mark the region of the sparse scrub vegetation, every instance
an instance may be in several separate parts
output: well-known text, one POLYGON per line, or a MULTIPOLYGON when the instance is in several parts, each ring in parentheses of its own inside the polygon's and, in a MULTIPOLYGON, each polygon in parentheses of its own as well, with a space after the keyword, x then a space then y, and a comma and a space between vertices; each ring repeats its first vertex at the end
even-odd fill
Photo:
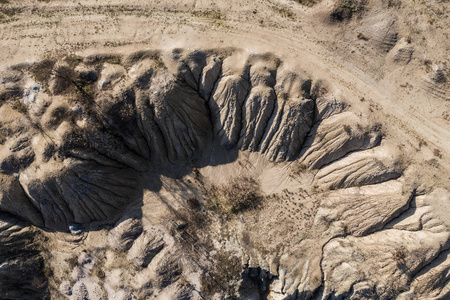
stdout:
POLYGON ((12 103, 12 108, 16 110, 22 114, 27 114, 28 110, 28 107, 23 103, 19 100, 17 100, 12 103))
POLYGON ((386 3, 387 1, 387 6, 391 8, 391 7, 394 8, 400 8, 401 6, 401 0, 387 0, 386 3))
POLYGON ((297 161, 292 164, 291 173, 293 175, 299 175, 304 172, 307 171, 308 167, 302 162, 297 161))
POLYGON ((77 65, 82 62, 83 58, 75 55, 70 55, 66 57, 65 61, 71 65, 73 67, 77 65))
POLYGON ((311 7, 318 3, 319 2, 321 1, 319 0, 294 0, 298 3, 305 6, 311 7))
POLYGON ((1 129, 0 132, 0 145, 3 145, 6 141, 6 135, 3 129, 1 129))
POLYGON ((433 155, 441 159, 442 159, 443 156, 442 155, 441 151, 438 149, 434 149, 433 151, 433 155))
POLYGON ((362 12, 365 6, 366 2, 366 0, 338 0, 331 14, 331 18, 335 21, 341 22, 347 20, 351 19, 354 15, 359 14, 362 12))
POLYGON ((351 126, 347 125, 344 125, 343 127, 345 132, 349 135, 353 134, 352 133, 352 131, 351 126))
POLYGON ((208 189, 208 195, 211 202, 210 204, 212 209, 220 213, 228 215, 231 214, 236 214, 243 211, 256 208, 261 205, 263 197, 260 191, 259 183, 251 177, 245 176, 239 176, 229 181, 226 185, 218 186, 213 186, 208 189))
POLYGON ((120 64, 121 62, 121 58, 118 56, 112 56, 108 58, 104 61, 111 64, 120 64))
POLYGON ((403 246, 402 246, 395 248, 392 252, 392 256, 394 260, 397 264, 401 265, 405 264, 405 260, 407 256, 407 251, 405 247, 403 246))
MULTIPOLYGON (((357 34, 357 38, 361 40, 367 41, 370 39, 364 35, 365 34, 359 33, 357 34)), ((360 98, 363 99, 365 98, 360 98)))
POLYGON ((199 210, 201 207, 201 205, 199 201, 196 197, 191 197, 189 198, 188 198, 186 202, 187 202, 188 207, 193 210, 199 210))
POLYGON ((11 7, 6 5, 9 4, 9 1, 5 0, 0 0, 4 2, 0 2, 0 23, 5 23, 10 22, 15 20, 15 15, 21 11, 21 9, 17 7, 11 7))
POLYGON ((66 260, 69 265, 70 270, 72 270, 74 268, 78 265, 78 258, 77 256, 74 256, 70 257, 70 258, 66 260))
POLYGON ((193 11, 192 14, 193 16, 201 18, 206 18, 218 20, 222 20, 226 18, 218 11, 214 10, 205 10, 203 11, 193 11))
POLYGON ((31 67, 29 71, 30 71, 35 80, 43 85, 47 85, 50 79, 55 62, 54 60, 47 59, 35 64, 31 67))
POLYGON ((272 6, 272 9, 280 15, 285 18, 294 19, 295 19, 295 15, 290 9, 286 7, 282 7, 272 6))
POLYGON ((101 259, 99 259, 95 264, 92 270, 92 275, 96 277, 100 280, 102 281, 105 279, 106 275, 104 271, 104 267, 105 259, 103 258, 101 259))
POLYGON ((239 258, 226 252, 219 252, 214 257, 215 266, 213 271, 203 272, 201 277, 202 287, 202 292, 207 298, 211 298, 215 293, 219 292, 228 294, 233 299, 236 295, 238 286, 238 282, 242 271, 242 267, 239 258))

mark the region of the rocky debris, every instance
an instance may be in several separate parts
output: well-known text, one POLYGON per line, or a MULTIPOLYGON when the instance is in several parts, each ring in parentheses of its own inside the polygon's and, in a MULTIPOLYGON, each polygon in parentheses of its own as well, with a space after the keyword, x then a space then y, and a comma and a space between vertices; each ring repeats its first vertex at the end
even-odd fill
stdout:
POLYGON ((443 84, 447 82, 447 73, 449 72, 448 69, 445 64, 441 63, 434 66, 430 76, 431 80, 438 84, 443 84))
POLYGON ((83 282, 78 282, 74 285, 72 294, 71 299, 78 300, 86 300, 90 299, 88 290, 83 282))
POLYGON ((72 289, 71 285, 69 281, 65 281, 61 283, 59 287, 59 290, 63 295, 70 296, 72 295, 72 289))
POLYGON ((32 81, 28 81, 25 86, 23 94, 22 103, 28 107, 34 103, 37 99, 37 97, 41 90, 41 84, 32 81))

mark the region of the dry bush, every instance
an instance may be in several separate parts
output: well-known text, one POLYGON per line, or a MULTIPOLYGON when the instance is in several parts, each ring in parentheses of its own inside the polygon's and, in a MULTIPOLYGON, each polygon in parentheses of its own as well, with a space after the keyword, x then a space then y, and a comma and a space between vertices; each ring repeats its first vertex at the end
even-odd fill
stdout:
POLYGON ((196 17, 203 18, 215 19, 219 20, 221 19, 225 19, 225 18, 219 11, 213 10, 205 10, 203 11, 195 11, 191 12, 192 15, 196 17))
POLYGON ((203 273, 201 277, 202 292, 209 300, 216 293, 221 293, 228 294, 232 299, 236 297, 238 287, 238 283, 243 269, 239 257, 233 256, 226 252, 219 252, 213 257, 215 264, 214 269, 203 273))
POLYGON ((340 22, 351 19, 354 15, 360 14, 363 10, 365 6, 366 2, 366 0, 338 0, 336 3, 331 15, 332 20, 340 22))
POLYGON ((83 60, 83 58, 82 57, 71 54, 72 55, 68 55, 64 60, 72 67, 74 67, 81 63, 83 60))
POLYGON ((30 71, 35 80, 45 86, 47 85, 50 78, 51 77, 53 68, 55 64, 55 60, 47 59, 43 60, 43 61, 36 63, 32 65, 29 71, 30 71))
POLYGON ((286 7, 282 7, 272 6, 272 9, 283 17, 286 18, 295 19, 295 15, 290 9, 286 7))
POLYGON ((346 125, 343 125, 344 130, 350 137, 352 134, 352 130, 350 125, 345 124, 346 125))
POLYGON ((263 198, 260 191, 260 187, 257 181, 251 177, 245 176, 240 176, 230 180, 227 184, 220 186, 213 186, 207 190, 208 192, 211 203, 213 209, 221 213, 228 214, 235 214, 247 210, 259 207, 263 198))
POLYGON ((12 108, 21 113, 22 114, 27 114, 28 112, 28 107, 23 103, 19 100, 17 100, 12 103, 12 108))
POLYGON ((188 207, 192 210, 200 210, 201 206, 201 204, 197 198, 195 197, 191 197, 186 200, 188 207))
POLYGON ((302 162, 297 161, 293 163, 291 169, 291 174, 297 176, 304 172, 306 172, 308 169, 307 165, 306 165, 302 162))
POLYGON ((438 149, 434 149, 433 151, 433 155, 441 159, 443 158, 441 151, 438 149))
POLYGON ((318 3, 321 0, 294 0, 297 2, 302 5, 306 6, 311 7, 318 3))
POLYGON ((395 248, 392 252, 392 256, 395 262, 400 265, 403 265, 407 256, 407 249, 403 246, 402 246, 395 248))

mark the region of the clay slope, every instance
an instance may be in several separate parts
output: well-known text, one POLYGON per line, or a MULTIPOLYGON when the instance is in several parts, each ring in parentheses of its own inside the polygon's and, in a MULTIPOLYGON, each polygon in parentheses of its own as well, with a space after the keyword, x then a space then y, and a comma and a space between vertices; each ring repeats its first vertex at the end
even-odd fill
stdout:
MULTIPOLYGON (((160 171, 154 166, 187 165, 201 166, 209 163, 205 158, 214 155, 215 147, 221 147, 228 151, 243 150, 262 153, 269 161, 281 162, 301 159, 307 167, 317 169, 351 152, 379 145, 380 137, 378 131, 349 111, 322 119, 341 110, 326 103, 333 98, 305 74, 293 71, 272 54, 252 54, 232 49, 187 52, 176 50, 161 58, 162 53, 155 51, 143 51, 124 57, 108 55, 94 55, 87 57, 66 57, 56 61, 45 61, 27 65, 14 66, 2 76, 1 107, 2 126, 1 169, 7 191, 3 196, 0 208, 24 218, 36 225, 66 231, 69 224, 114 220, 122 209, 141 194, 138 179, 139 172, 160 171)), ((334 184, 339 187, 353 184, 334 184)))
POLYGON ((1 75, 0 140, 0 169, 1 177, 0 210, 24 219, 47 232, 52 237, 46 249, 63 249, 45 262, 58 272, 47 278, 54 294, 94 299, 122 297, 173 299, 230 296, 242 299, 330 298, 370 299, 373 295, 388 300, 415 285, 422 295, 445 293, 433 284, 432 279, 447 271, 446 266, 429 272, 425 269, 449 248, 447 226, 425 200, 419 204, 417 185, 407 171, 407 163, 394 142, 383 139, 382 125, 351 109, 343 100, 332 94, 330 85, 310 76, 272 53, 249 53, 239 49, 175 50, 170 51, 144 50, 128 54, 95 54, 83 57, 71 55, 34 63, 11 66, 1 75), (69 260, 67 251, 81 245, 87 249, 69 260))

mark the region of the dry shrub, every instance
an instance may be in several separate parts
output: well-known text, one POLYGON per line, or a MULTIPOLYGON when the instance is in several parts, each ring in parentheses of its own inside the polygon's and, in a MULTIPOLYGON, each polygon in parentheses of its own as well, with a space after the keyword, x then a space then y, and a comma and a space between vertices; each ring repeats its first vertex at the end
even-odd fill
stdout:
POLYGON ((407 256, 407 251, 405 247, 403 246, 402 246, 395 248, 392 252, 392 256, 395 262, 400 265, 403 265, 407 256))
POLYGON ((354 15, 360 14, 364 9, 365 3, 366 5, 366 0, 338 0, 336 3, 331 15, 332 20, 340 22, 351 19, 354 15))
POLYGON ((297 176, 304 172, 306 172, 308 169, 307 165, 302 162, 297 161, 293 163, 291 169, 291 174, 297 176))
POLYGON ((232 299, 236 297, 238 287, 238 283, 243 269, 239 258, 230 254, 227 252, 218 252, 214 257, 214 269, 203 273, 201 277, 202 291, 205 296, 209 299, 216 293, 221 293, 228 294, 232 299))
POLYGON ((251 177, 245 176, 240 176, 230 180, 227 184, 220 186, 212 186, 208 191, 209 197, 211 201, 212 208, 220 213, 229 214, 235 214, 247 210, 259 207, 263 198, 260 191, 260 187, 257 181, 251 177))
POLYGON ((34 64, 33 64, 29 70, 37 82, 38 82, 44 85, 44 86, 47 85, 50 78, 51 77, 53 68, 55 64, 55 61, 50 59, 46 59, 42 61, 34 64))
POLYGON ((302 5, 306 6, 311 7, 318 3, 319 2, 321 1, 319 0, 294 0, 297 2, 302 5))
POLYGON ((217 19, 225 19, 225 18, 219 11, 213 10, 206 10, 202 11, 193 11, 191 14, 196 17, 202 18, 217 19))

